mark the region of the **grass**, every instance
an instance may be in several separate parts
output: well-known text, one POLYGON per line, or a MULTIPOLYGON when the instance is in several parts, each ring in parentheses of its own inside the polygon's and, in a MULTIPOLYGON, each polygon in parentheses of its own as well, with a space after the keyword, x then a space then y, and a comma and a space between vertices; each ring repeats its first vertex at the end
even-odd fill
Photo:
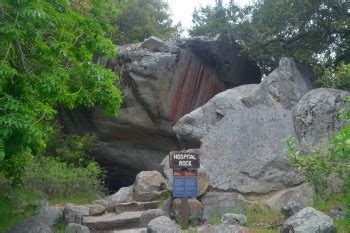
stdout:
MULTIPOLYGON (((314 208, 326 214, 328 214, 329 209, 333 208, 340 205, 344 205, 345 201, 344 198, 337 196, 335 196, 326 200, 319 197, 317 197, 315 202, 315 206, 314 208)), ((334 219, 334 224, 336 227, 338 233, 349 233, 350 231, 350 219, 344 218, 345 219, 335 220, 334 219)))
MULTIPOLYGON (((8 180, 6 180, 0 172, 0 233, 5 233, 14 226, 24 219, 29 217, 35 215, 36 209, 34 202, 38 200, 48 200, 51 205, 58 205, 67 203, 82 204, 87 204, 97 199, 97 194, 87 193, 72 193, 72 191, 68 197, 62 197, 59 195, 54 196, 50 198, 34 189, 25 183, 21 186, 15 188, 10 186, 8 180)), ((57 232, 64 232, 65 226, 64 221, 60 221, 57 227, 57 232)))
POLYGON ((65 233, 66 226, 68 225, 65 221, 63 217, 61 217, 58 221, 58 222, 55 226, 55 233, 65 233))
POLYGON ((35 214, 36 210, 35 206, 32 204, 25 204, 31 202, 37 199, 37 196, 33 193, 21 192, 18 188, 9 194, 2 191, 0 194, 0 233, 6 232, 12 227, 18 223, 22 220, 31 216, 35 214))
POLYGON ((221 222, 222 215, 218 212, 215 212, 212 216, 210 220, 209 221, 210 224, 213 225, 219 225, 221 222))
POLYGON ((253 233, 275 233, 280 232, 280 228, 284 221, 285 220, 283 215, 282 215, 280 211, 272 211, 264 207, 258 206, 250 206, 247 210, 246 217, 247 215, 247 222, 248 220, 247 226, 250 230, 253 233))

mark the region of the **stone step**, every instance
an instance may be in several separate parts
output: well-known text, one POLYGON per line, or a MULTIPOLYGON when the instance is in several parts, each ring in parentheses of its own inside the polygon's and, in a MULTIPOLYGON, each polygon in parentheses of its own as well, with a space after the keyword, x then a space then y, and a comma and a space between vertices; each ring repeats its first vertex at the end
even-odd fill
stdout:
POLYGON ((142 228, 147 227, 148 223, 153 219, 158 217, 164 215, 163 211, 159 209, 151 209, 143 211, 134 211, 124 212, 119 214, 113 213, 109 213, 99 216, 91 216, 83 218, 83 225, 85 225, 93 232, 104 232, 121 230, 142 228))
POLYGON ((150 209, 157 209, 159 206, 160 202, 158 201, 153 201, 149 202, 134 202, 122 203, 116 204, 114 211, 118 214, 123 212, 132 211, 142 211, 150 209))

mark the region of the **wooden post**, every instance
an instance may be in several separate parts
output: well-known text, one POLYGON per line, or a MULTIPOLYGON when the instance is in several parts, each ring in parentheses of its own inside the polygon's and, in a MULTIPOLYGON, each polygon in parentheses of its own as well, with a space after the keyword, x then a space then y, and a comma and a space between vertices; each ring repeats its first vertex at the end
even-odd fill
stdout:
POLYGON ((181 202, 181 222, 182 230, 186 230, 188 229, 189 221, 189 210, 188 201, 188 197, 182 197, 181 202))

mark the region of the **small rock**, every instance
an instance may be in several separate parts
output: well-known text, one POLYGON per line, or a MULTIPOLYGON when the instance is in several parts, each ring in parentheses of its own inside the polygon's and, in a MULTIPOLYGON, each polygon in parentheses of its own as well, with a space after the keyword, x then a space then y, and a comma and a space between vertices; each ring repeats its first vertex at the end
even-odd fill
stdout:
POLYGON ((292 233, 290 232, 297 233, 335 233, 336 231, 332 218, 315 209, 311 207, 308 207, 301 210, 294 215, 287 219, 282 228, 282 233, 292 233))
POLYGON ((86 226, 74 223, 69 223, 65 230, 65 233, 90 233, 90 231, 88 227, 86 226))
POLYGON ((249 233, 249 230, 246 228, 242 226, 237 225, 219 224, 220 225, 210 226, 212 225, 207 226, 202 229, 199 230, 200 233, 249 233))
POLYGON ((64 214, 66 223, 73 223, 82 224, 82 220, 84 216, 88 216, 89 214, 89 208, 84 206, 76 206, 70 203, 69 203, 65 205, 64 214))
POLYGON ((150 233, 180 233, 182 232, 178 226, 176 225, 174 221, 173 221, 169 218, 165 216, 161 216, 150 221, 147 227, 147 232, 150 233))
POLYGON ((282 207, 281 211, 283 215, 287 218, 288 218, 295 214, 302 209, 302 207, 300 203, 295 201, 291 201, 289 202, 285 205, 282 207))
POLYGON ((91 205, 87 205, 87 206, 89 209, 89 215, 91 216, 100 215, 104 213, 106 209, 106 207, 102 205, 97 204, 93 204, 91 205))
MULTIPOLYGON (((189 212, 189 221, 191 224, 198 225, 198 223, 202 222, 203 214, 203 204, 195 198, 192 198, 188 200, 189 212)), ((173 200, 172 205, 172 214, 175 219, 179 222, 180 222, 181 216, 181 199, 179 198, 177 198, 173 200)))
POLYGON ((225 224, 235 225, 239 225, 244 226, 247 224, 247 219, 245 215, 232 213, 227 213, 222 216, 221 222, 225 224))

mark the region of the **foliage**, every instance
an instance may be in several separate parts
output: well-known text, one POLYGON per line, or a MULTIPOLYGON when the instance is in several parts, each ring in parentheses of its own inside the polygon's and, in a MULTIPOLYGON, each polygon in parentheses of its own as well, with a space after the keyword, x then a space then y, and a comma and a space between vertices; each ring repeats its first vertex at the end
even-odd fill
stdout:
POLYGON ((57 131, 52 139, 48 144, 47 148, 44 155, 54 157, 57 161, 64 162, 70 165, 77 167, 86 167, 89 163, 94 161, 92 156, 92 152, 95 146, 95 142, 96 138, 94 134, 88 134, 81 136, 73 134, 65 134, 59 131, 57 131))
POLYGON ((319 74, 318 82, 321 86, 330 88, 343 89, 350 91, 350 63, 346 64, 342 64, 337 67, 335 73, 329 68, 325 68, 324 66, 318 67, 316 68, 319 68, 317 73, 319 74))
MULTIPOLYGON (((117 77, 112 71, 94 63, 96 56, 103 56, 110 58, 115 56, 115 49, 111 41, 106 38, 105 23, 100 22, 96 15, 75 10, 70 1, 62 0, 53 1, 37 0, 23 0, 19 1, 1 0, 0 5, 0 142, 0 168, 15 184, 20 182, 21 174, 25 166, 27 155, 31 154, 36 155, 42 152, 52 132, 51 122, 56 113, 55 106, 62 105, 70 109, 80 106, 92 107, 95 103, 101 105, 105 113, 109 115, 115 115, 121 105, 121 96, 116 84, 117 77)), ((103 1, 91 1, 103 7, 103 1)))
POLYGON ((63 216, 61 217, 60 217, 57 223, 56 222, 54 229, 55 227, 54 232, 57 233, 65 233, 65 230, 68 224, 66 222, 63 216))
POLYGON ((39 197, 34 193, 22 188, 20 189, 11 187, 11 183, 0 173, 0 217, 1 215, 0 222, 0 232, 6 232, 13 226, 22 220, 28 217, 33 215, 35 212, 35 206, 31 204, 27 204, 36 200, 39 197))
POLYGON ((13 226, 22 220, 33 215, 35 212, 35 208, 33 205, 29 205, 22 208, 18 208, 18 207, 14 201, 0 193, 0 217, 1 215, 0 222, 0 232, 6 232, 13 226))
MULTIPOLYGON (((306 155, 297 149, 295 143, 290 139, 286 140, 288 148, 288 155, 293 163, 305 172, 306 177, 313 183, 316 190, 319 195, 324 196, 327 185, 328 179, 330 175, 335 174, 343 180, 342 191, 349 212, 350 209, 350 195, 349 197, 350 189, 350 124, 348 124, 332 137, 327 147, 323 148, 317 148, 310 153, 306 155)), ((350 120, 349 113, 350 115, 350 110, 349 108, 342 111, 342 115, 346 120, 350 120)), ((348 107, 350 107, 350 97, 347 98, 348 103, 348 107)))
POLYGON ((114 41, 119 44, 131 43, 140 42, 147 38, 151 36, 155 36, 159 37, 163 39, 176 38, 180 36, 181 32, 181 23, 174 26, 170 16, 168 3, 163 0, 130 0, 124 7, 120 15, 118 16, 114 26, 118 28, 119 32, 118 37, 114 37, 114 41))
MULTIPOLYGON (((0 171, 0 232, 5 232, 20 221, 35 214, 35 206, 34 204, 36 200, 48 199, 53 204, 71 203, 80 204, 91 203, 91 201, 96 199, 101 192, 103 187, 103 179, 104 173, 95 162, 91 162, 84 167, 75 167, 66 163, 57 161, 54 157, 35 157, 30 154, 22 177, 23 181, 20 185, 12 186, 9 180, 4 177, 0 171)), ((65 225, 61 224, 62 228, 65 225)))
MULTIPOLYGON (((334 208, 341 206, 345 203, 345 197, 332 196, 327 199, 322 198, 318 196, 315 200, 315 204, 314 204, 316 209, 321 211, 325 213, 325 214, 329 214, 329 209, 334 208)), ((338 219, 334 219, 334 224, 336 227, 338 233, 348 233, 350 228, 350 219, 346 218, 342 219, 338 219)))
POLYGON ((73 199, 77 197, 82 198, 95 198, 97 193, 101 192, 103 185, 102 181, 103 179, 103 172, 96 162, 91 162, 85 167, 73 167, 64 162, 60 162, 50 157, 42 157, 32 161, 27 166, 24 178, 25 183, 30 185, 33 189, 42 194, 50 199, 73 199))
POLYGON ((209 220, 209 223, 212 225, 219 225, 221 222, 222 214, 221 214, 218 212, 214 212, 209 220))
POLYGON ((259 64, 265 74, 270 72, 277 67, 279 59, 283 56, 294 57, 300 60, 305 61, 315 66, 321 65, 332 71, 343 62, 346 64, 350 62, 350 29, 348 26, 350 23, 350 13, 347 6, 347 1, 312 1, 308 0, 294 1, 260 0, 253 1, 253 4, 244 8, 239 8, 231 0, 227 6, 222 5, 222 0, 217 0, 215 7, 205 7, 195 11, 193 15, 193 21, 194 25, 190 32, 191 35, 222 33, 226 35, 232 40, 240 44, 248 55, 259 64))

